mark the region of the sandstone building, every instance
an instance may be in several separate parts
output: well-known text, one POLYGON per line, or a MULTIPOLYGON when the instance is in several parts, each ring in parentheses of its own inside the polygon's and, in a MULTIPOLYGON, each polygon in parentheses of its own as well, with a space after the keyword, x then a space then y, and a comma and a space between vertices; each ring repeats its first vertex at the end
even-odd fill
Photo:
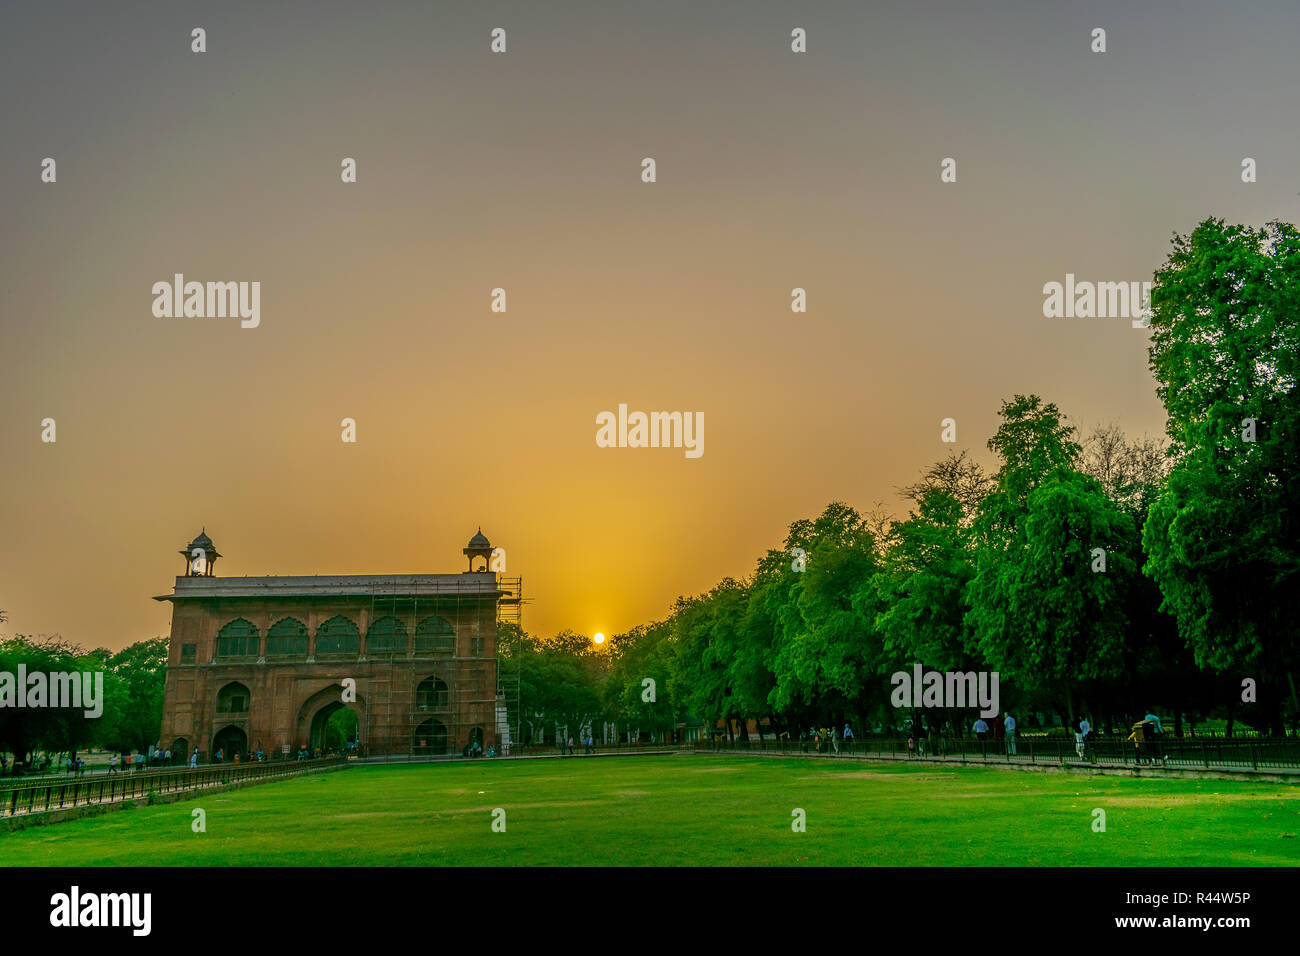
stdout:
POLYGON ((508 735, 497 671, 497 626, 501 613, 518 615, 520 582, 487 570, 494 550, 480 529, 464 550, 470 570, 459 574, 220 577, 214 573, 219 554, 204 532, 182 550, 187 572, 176 579, 173 592, 154 599, 173 603, 161 746, 186 755, 197 747, 205 761, 220 748, 227 759, 263 750, 269 758, 323 745, 326 722, 342 706, 357 712, 357 750, 369 754, 455 754, 472 742, 501 751, 508 735), (355 700, 349 700, 347 678, 355 681, 355 700))

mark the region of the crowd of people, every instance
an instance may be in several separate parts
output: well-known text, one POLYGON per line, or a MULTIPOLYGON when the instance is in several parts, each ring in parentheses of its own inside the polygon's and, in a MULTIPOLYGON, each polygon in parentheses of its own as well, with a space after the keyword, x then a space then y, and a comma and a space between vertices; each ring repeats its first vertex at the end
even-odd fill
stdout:
POLYGON ((808 752, 811 745, 812 751, 817 753, 830 752, 839 753, 841 742, 845 745, 847 751, 852 752, 854 736, 850 725, 846 723, 842 731, 838 732, 835 727, 823 727, 800 731, 800 741, 801 751, 808 752))

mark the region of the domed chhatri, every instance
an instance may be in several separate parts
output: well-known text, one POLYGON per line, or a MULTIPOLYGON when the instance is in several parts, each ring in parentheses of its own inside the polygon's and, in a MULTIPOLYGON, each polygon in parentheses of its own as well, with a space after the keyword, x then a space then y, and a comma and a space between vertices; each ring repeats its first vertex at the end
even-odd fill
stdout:
POLYGON ((470 540, 467 547, 462 550, 469 560, 469 572, 475 572, 474 560, 479 557, 483 558, 484 564, 480 571, 487 572, 493 549, 487 537, 483 535, 480 526, 477 532, 470 540))
POLYGON ((205 534, 207 529, 203 528, 199 535, 195 537, 191 543, 179 552, 186 560, 186 571, 185 576, 214 576, 213 567, 216 559, 222 556, 216 550, 210 537, 205 534))

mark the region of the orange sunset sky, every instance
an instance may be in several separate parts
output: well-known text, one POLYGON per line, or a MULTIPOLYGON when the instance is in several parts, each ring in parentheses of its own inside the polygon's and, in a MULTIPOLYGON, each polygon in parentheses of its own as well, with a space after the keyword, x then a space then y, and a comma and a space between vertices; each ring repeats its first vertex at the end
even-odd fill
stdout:
POLYGON ((1036 391, 1085 428, 1113 420, 1136 435, 1164 430, 1142 332, 1125 319, 1045 319, 1042 286, 1070 274, 1092 281, 1149 280, 1178 232, 1211 215, 1248 223, 1300 217, 1299 6, 1265 2, 1238 19, 1211 3, 1062 5, 1033 3, 284 3, 71 5, 21 2, 0 12, 0 279, 0 502, 0 633, 58 633, 85 646, 118 647, 168 631, 170 606, 153 601, 183 568, 177 551, 206 525, 227 575, 463 571, 465 543, 480 525, 525 584, 527 629, 615 633, 664 615, 675 597, 748 572, 794 521, 835 500, 905 511, 896 490, 955 447, 940 443, 940 419, 956 418, 959 442, 983 460, 1001 399, 1036 391), (634 410, 703 411, 705 451, 597 448, 595 416, 623 402, 634 410), (261 322, 153 316, 151 286, 178 272, 195 281, 260 281, 261 322), (1092 27, 1108 28, 1108 52, 1089 52, 1092 27), (790 52, 791 28, 808 30, 808 53, 790 52), (1259 182, 1241 183, 1241 158, 1258 160, 1259 182), (958 182, 939 182, 942 158, 957 158, 958 182), (507 29, 507 53, 489 52, 489 31, 507 29), (207 53, 190 52, 192 27, 207 29, 207 53), (807 289, 808 313, 791 313, 792 288, 807 289), (340 182, 342 158, 357 159, 358 182, 340 182), (57 183, 40 182, 42 158, 57 159, 57 183), (342 418, 357 420, 357 444, 340 441, 342 418), (658 182, 641 182, 642 158, 656 158, 658 182), (507 313, 489 311, 494 287, 507 290, 507 313), (57 420, 57 443, 41 442, 43 418, 57 420))

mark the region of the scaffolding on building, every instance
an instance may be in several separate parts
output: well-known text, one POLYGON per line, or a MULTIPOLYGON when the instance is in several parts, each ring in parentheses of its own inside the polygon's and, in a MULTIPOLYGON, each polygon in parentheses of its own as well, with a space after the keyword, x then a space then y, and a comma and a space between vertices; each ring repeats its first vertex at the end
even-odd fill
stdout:
POLYGON ((523 602, 521 577, 498 577, 494 589, 485 590, 482 581, 460 581, 439 593, 416 595, 372 584, 369 629, 388 615, 402 623, 404 636, 400 649, 374 652, 366 636, 365 660, 409 661, 411 665, 378 670, 367 680, 366 701, 357 732, 366 752, 433 756, 460 753, 476 740, 483 752, 494 743, 502 754, 509 753, 518 736, 521 656, 517 649, 523 602), (487 617, 484 603, 492 599, 496 607, 490 619, 495 629, 494 653, 488 656, 485 637, 479 633, 487 617), (440 617, 450 625, 450 633, 420 634, 421 624, 440 617), (435 644, 420 646, 421 637, 450 641, 446 650, 435 644), (373 733, 380 727, 392 728, 400 736, 376 737, 373 733), (417 662, 433 663, 435 674, 429 674, 417 662), (462 643, 468 631, 468 655, 462 643), (516 715, 515 728, 510 727, 510 714, 516 715))
POLYGON ((522 658, 522 606, 524 602, 521 577, 499 578, 499 586, 504 593, 498 601, 497 634, 497 667, 496 708, 499 739, 502 755, 510 755, 522 739, 521 680, 522 658), (502 664, 503 637, 508 656, 502 664), (515 718, 514 728, 510 724, 511 712, 515 718))

